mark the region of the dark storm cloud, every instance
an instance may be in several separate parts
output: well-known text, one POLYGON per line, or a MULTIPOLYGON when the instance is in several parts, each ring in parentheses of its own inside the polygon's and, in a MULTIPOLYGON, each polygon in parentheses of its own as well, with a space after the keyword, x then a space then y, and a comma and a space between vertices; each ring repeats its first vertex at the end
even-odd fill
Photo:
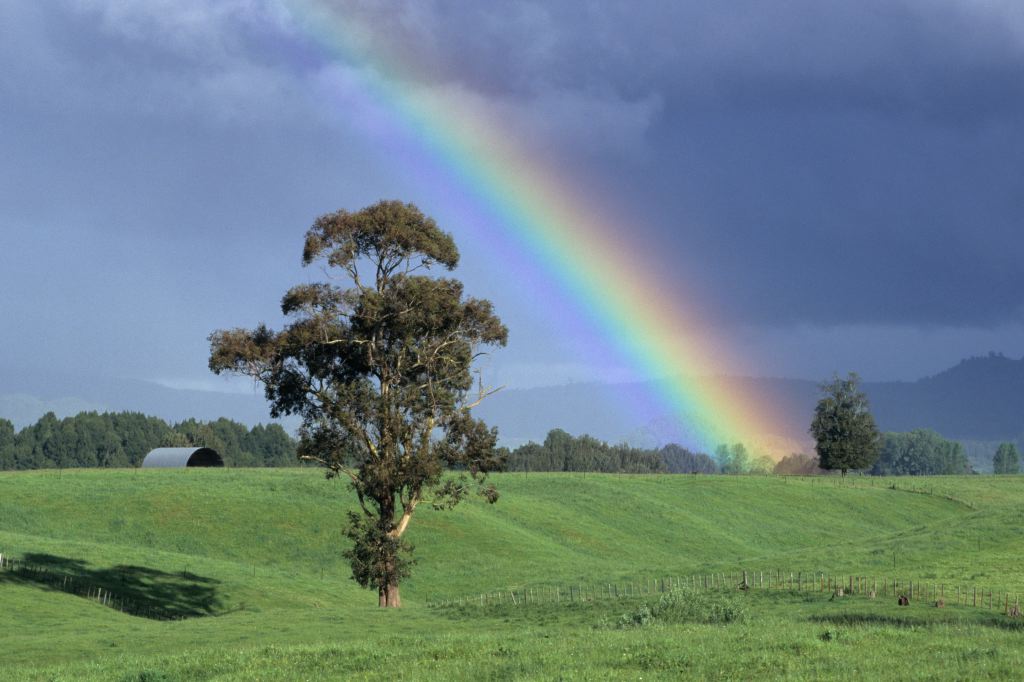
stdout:
POLYGON ((987 325, 1024 319, 1024 240, 1021 223, 1024 196, 1024 10, 1015 3, 887 2, 616 3, 520 2, 497 5, 459 2, 407 3, 405 12, 363 3, 364 16, 386 35, 398 34, 402 59, 425 65, 420 73, 429 83, 455 83, 494 98, 532 103, 543 110, 549 135, 562 131, 567 154, 578 156, 579 172, 617 190, 631 210, 645 211, 651 239, 670 244, 680 270, 679 295, 700 291, 725 318, 757 323, 987 325), (560 110, 552 92, 571 93, 607 110, 652 102, 641 117, 621 117, 634 128, 626 138, 644 147, 625 170, 613 150, 602 157, 600 139, 573 137, 582 111, 560 110))
MULTIPOLYGON (((481 105, 511 138, 540 150, 589 196, 608 200, 648 251, 669 300, 704 302, 709 322, 743 327, 744 347, 780 358, 779 372, 816 375, 843 366, 873 344, 892 350, 876 376, 916 376, 902 368, 935 338, 934 370, 970 351, 1017 350, 1022 331, 1024 169, 1024 4, 1006 1, 722 2, 374 1, 332 3, 369 54, 395 50, 408 86, 481 105)), ((358 94, 360 62, 347 63, 308 29, 316 14, 294 12, 304 4, 269 0, 82 0, 44 3, 0 1, 0 312, 10 323, 0 333, 9 362, 84 363, 143 376, 205 378, 205 335, 218 326, 251 323, 272 312, 279 293, 308 273, 298 268, 297 240, 316 213, 394 196, 420 201, 402 166, 401 147, 358 94)), ((560 356, 550 341, 563 335, 507 282, 508 272, 466 232, 463 275, 470 289, 492 298, 514 328, 512 383, 528 372, 547 381, 608 376, 578 361, 590 337, 568 338, 560 356)))
POLYGON ((914 107, 926 115, 970 119, 1002 110, 1020 97, 1019 69, 1024 28, 1024 11, 1009 3, 867 1, 859 3, 827 3, 813 1, 712 3, 548 2, 472 3, 440 0, 435 2, 341 3, 372 28, 372 36, 385 40, 428 80, 460 82, 483 92, 528 94, 553 87, 615 93, 626 99, 656 92, 681 106, 749 106, 863 108, 898 114, 914 107))

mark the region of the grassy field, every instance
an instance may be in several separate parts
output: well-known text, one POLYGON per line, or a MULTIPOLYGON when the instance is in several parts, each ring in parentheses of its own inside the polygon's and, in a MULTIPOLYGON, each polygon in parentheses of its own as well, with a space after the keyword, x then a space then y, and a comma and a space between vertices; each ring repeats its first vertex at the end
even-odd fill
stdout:
POLYGON ((402 611, 377 610, 375 596, 353 584, 341 556, 341 519, 351 500, 343 482, 325 480, 318 470, 194 470, 0 473, 0 553, 48 570, 42 575, 0 570, 0 679, 56 680, 441 679, 744 679, 777 678, 1016 679, 1024 672, 1024 628, 997 609, 954 605, 956 585, 1011 594, 1024 587, 1020 550, 1024 523, 1024 477, 868 479, 510 474, 495 477, 504 497, 494 507, 472 501, 450 512, 418 511, 409 533, 420 563, 404 586, 402 611), (892 598, 843 597, 816 590, 724 590, 679 596, 704 605, 692 614, 660 606, 661 592, 617 599, 480 605, 480 594, 512 589, 540 594, 574 585, 652 585, 651 580, 746 570, 752 575, 773 571, 907 581, 944 588, 949 605, 939 610, 922 598, 901 609, 892 598), (55 575, 98 587, 179 620, 133 617, 52 585, 55 575))

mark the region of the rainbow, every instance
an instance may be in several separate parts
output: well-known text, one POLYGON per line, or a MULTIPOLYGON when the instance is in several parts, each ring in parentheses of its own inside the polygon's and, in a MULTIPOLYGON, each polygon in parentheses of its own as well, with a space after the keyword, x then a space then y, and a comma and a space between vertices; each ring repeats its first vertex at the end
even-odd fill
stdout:
POLYGON ((593 198, 580 196, 550 165, 520 149, 490 118, 462 99, 442 98, 407 85, 416 81, 417 67, 391 58, 376 39, 371 55, 358 48, 373 31, 355 19, 312 0, 286 0, 293 19, 331 59, 357 66, 357 87, 384 125, 395 127, 417 143, 432 163, 478 201, 506 234, 502 237, 517 245, 579 307, 609 345, 641 376, 665 377, 652 383, 655 403, 686 426, 688 446, 711 453, 719 444, 743 442, 760 454, 778 455, 793 443, 777 446, 783 440, 770 406, 756 403, 724 382, 703 378, 726 373, 731 366, 723 340, 699 333, 707 328, 690 309, 661 293, 663 286, 649 271, 618 222, 609 220, 605 211, 594 210, 593 198))

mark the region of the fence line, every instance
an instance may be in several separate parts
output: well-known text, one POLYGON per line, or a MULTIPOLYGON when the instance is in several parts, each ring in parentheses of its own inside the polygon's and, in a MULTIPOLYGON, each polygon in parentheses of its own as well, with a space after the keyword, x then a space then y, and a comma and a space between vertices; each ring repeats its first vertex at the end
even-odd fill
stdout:
MULTIPOLYGON (((851 574, 839 575, 818 571, 811 572, 774 570, 741 570, 737 572, 716 572, 639 580, 513 588, 463 596, 428 599, 427 606, 432 607, 460 605, 483 606, 506 603, 517 606, 535 603, 568 603, 610 599, 629 599, 663 593, 682 588, 697 590, 753 590, 830 593, 835 596, 904 597, 911 601, 920 600, 931 601, 936 606, 946 606, 947 594, 951 605, 999 609, 1008 616, 1021 617, 1019 593, 1000 591, 959 584, 947 587, 946 583, 891 577, 882 578, 851 574)), ((89 599, 127 614, 158 620, 180 620, 186 618, 132 600, 103 587, 85 584, 62 572, 12 559, 0 552, 0 571, 16 574, 32 582, 46 584, 62 592, 89 599)))
POLYGON ((924 601, 940 607, 950 605, 1001 610, 1009 616, 1021 617, 1019 593, 943 583, 938 581, 916 580, 889 576, 881 577, 846 574, 839 575, 818 571, 809 572, 774 569, 767 571, 741 570, 737 572, 716 572, 640 580, 581 583, 514 588, 453 597, 428 599, 428 607, 505 604, 517 606, 535 603, 569 603, 586 601, 628 599, 659 594, 682 588, 705 591, 718 590, 758 590, 797 593, 817 592, 838 597, 853 596, 898 598, 904 596, 910 601, 924 601))
POLYGON ((59 591, 88 599, 126 614, 157 620, 182 620, 185 616, 175 615, 161 609, 139 603, 116 593, 104 587, 86 584, 65 573, 51 570, 47 567, 14 560, 0 552, 0 572, 13 573, 31 582, 45 584, 59 591))

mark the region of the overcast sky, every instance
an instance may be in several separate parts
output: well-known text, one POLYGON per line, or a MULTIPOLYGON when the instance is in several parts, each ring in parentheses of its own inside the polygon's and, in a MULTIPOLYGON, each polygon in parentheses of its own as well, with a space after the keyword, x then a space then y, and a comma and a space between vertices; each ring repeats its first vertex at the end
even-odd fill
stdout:
MULTIPOLYGON (((411 0, 404 2, 335 2, 329 11, 358 27, 364 47, 419 66, 414 88, 472 98, 493 110, 513 141, 544 153, 566 177, 631 217, 639 242, 658 245, 650 268, 662 274, 665 298, 702 302, 713 336, 731 340, 745 359, 736 374, 817 378, 854 369, 869 379, 914 379, 989 350, 1024 355, 1024 3, 1008 0, 712 2, 459 2, 411 0)), ((595 348, 585 323, 523 295, 487 231, 424 190, 392 150, 406 132, 378 126, 346 75, 371 67, 327 49, 308 28, 310 1, 100 0, 37 3, 0 0, 0 368, 30 367, 148 379, 174 386, 224 387, 205 370, 211 330, 275 320, 279 296, 295 282, 319 279, 321 272, 300 268, 302 235, 317 215, 393 197, 414 201, 453 233, 464 257, 458 273, 472 294, 491 298, 511 331, 509 347, 488 360, 494 379, 511 386, 631 378, 629 367, 595 348)))

